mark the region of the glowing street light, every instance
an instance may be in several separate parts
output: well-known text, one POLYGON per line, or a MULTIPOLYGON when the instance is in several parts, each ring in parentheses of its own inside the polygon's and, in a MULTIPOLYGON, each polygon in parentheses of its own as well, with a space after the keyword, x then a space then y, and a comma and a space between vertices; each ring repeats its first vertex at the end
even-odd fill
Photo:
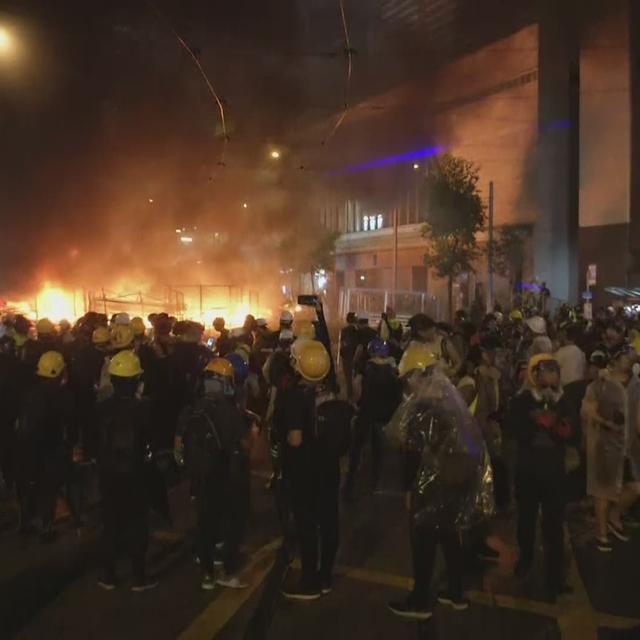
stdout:
POLYGON ((418 163, 414 163, 413 165, 413 169, 416 170, 417 170, 421 167, 420 166, 418 163))
POLYGON ((242 205, 243 208, 246 209, 248 208, 248 203, 246 202, 245 201, 242 205))
POLYGON ((276 149, 275 149, 270 152, 271 159, 279 159, 281 156, 281 152, 276 149))
POLYGON ((15 45, 14 41, 11 35, 8 30, 4 27, 0 26, 0 55, 7 55, 13 52, 15 45))

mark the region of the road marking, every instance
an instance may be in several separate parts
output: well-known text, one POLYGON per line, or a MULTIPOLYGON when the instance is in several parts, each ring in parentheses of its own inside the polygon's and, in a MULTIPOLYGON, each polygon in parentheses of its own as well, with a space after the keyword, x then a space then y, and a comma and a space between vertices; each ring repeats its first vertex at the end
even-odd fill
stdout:
POLYGON ((254 554, 246 570, 247 576, 250 586, 246 589, 240 590, 226 589, 222 587, 216 587, 222 591, 201 614, 195 618, 189 626, 178 636, 178 640, 213 640, 235 614, 251 597, 264 581, 274 563, 275 553, 282 543, 282 539, 276 539, 261 548, 254 554))
MULTIPOLYGON (((583 583, 575 567, 575 562, 572 562, 572 569, 569 582, 574 586, 575 591, 572 596, 563 598, 558 604, 550 604, 529 599, 480 591, 470 591, 465 594, 471 602, 488 606, 494 606, 532 613, 556 619, 562 633, 563 640, 597 640, 599 626, 621 629, 627 629, 640 624, 640 619, 610 615, 593 610, 583 583)), ((407 590, 412 587, 413 581, 410 577, 391 574, 384 572, 342 565, 337 565, 336 573, 345 577, 373 584, 407 590)), ((299 561, 295 560, 294 567, 299 568, 299 561)))

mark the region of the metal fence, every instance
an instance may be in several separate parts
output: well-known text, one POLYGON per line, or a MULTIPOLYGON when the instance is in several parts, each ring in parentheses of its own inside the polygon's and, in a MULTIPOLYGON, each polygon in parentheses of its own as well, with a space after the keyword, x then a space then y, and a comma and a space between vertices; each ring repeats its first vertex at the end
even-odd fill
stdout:
POLYGON ((399 320, 406 320, 417 313, 422 312, 435 318, 439 318, 439 303, 436 297, 425 292, 401 290, 394 292, 382 289, 341 288, 338 297, 338 308, 340 317, 344 318, 350 310, 358 314, 367 314, 371 321, 376 321, 388 306, 393 307, 399 320))

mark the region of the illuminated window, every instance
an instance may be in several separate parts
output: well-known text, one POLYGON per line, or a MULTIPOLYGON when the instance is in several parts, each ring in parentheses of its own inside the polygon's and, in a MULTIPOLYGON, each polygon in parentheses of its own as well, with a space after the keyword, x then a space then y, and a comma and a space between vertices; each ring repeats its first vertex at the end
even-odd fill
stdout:
POLYGON ((368 231, 369 229, 369 216, 364 216, 363 219, 363 229, 364 231, 368 231))
POLYGON ((382 214, 378 214, 377 217, 377 228, 380 229, 382 228, 383 224, 383 218, 382 214))

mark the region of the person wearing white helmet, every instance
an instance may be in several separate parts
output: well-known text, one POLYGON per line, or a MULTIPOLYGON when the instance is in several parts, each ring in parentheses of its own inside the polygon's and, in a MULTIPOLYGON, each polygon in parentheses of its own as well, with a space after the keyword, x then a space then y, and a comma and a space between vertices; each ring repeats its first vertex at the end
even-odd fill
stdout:
POLYGON ((531 334, 532 341, 527 353, 528 359, 539 354, 549 354, 553 353, 553 345, 547 334, 547 324, 545 319, 540 316, 534 316, 527 319, 526 324, 531 334))
POLYGON ((129 325, 130 323, 130 317, 128 313, 124 312, 117 313, 114 319, 114 324, 117 325, 129 325))

